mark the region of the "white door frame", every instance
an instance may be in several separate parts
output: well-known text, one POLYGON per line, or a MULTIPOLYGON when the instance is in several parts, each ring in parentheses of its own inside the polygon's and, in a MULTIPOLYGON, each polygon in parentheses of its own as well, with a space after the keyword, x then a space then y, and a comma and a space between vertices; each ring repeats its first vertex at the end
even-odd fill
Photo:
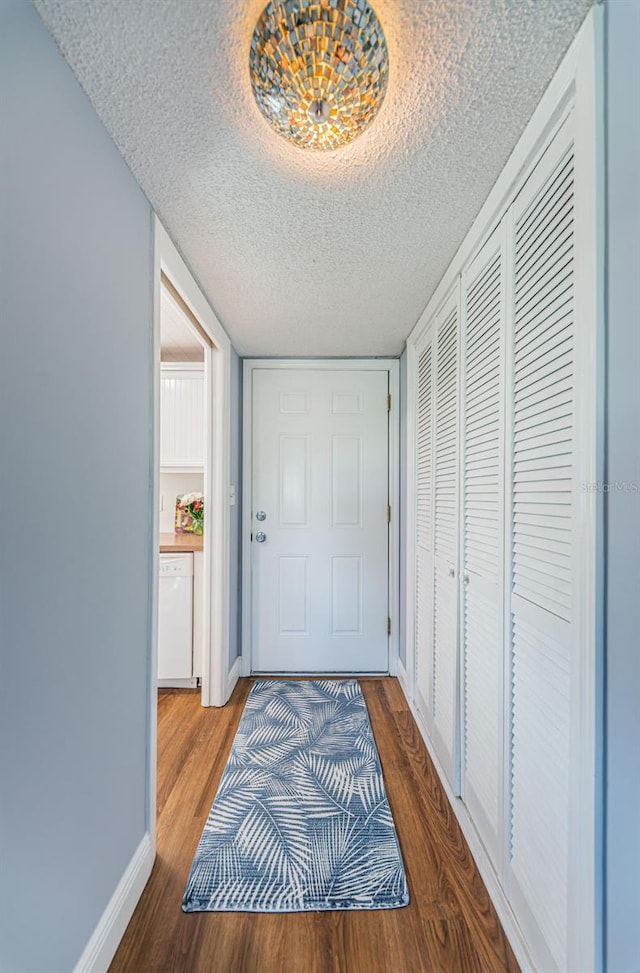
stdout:
POLYGON ((157 629, 158 607, 160 426, 160 320, 161 276, 165 275, 189 308, 212 343, 212 347, 205 347, 205 403, 208 431, 205 456, 204 482, 207 501, 207 528, 204 534, 204 646, 201 702, 203 706, 222 706, 226 701, 228 667, 229 611, 229 487, 230 441, 230 373, 231 343, 190 272, 158 218, 154 217, 153 231, 154 253, 153 333, 152 338, 153 418, 150 478, 152 484, 151 571, 150 611, 151 657, 149 662, 148 705, 149 760, 148 767, 148 824, 155 854, 156 800, 157 703, 157 629))
POLYGON ((245 359, 243 365, 243 467, 242 544, 242 675, 250 675, 252 670, 252 574, 251 570, 252 490, 252 411, 253 397, 252 374, 255 369, 304 370, 384 371, 389 375, 390 406, 388 446, 389 503, 391 507, 391 518, 389 526, 388 571, 389 614, 391 619, 391 632, 389 638, 389 671, 392 676, 397 674, 399 650, 400 600, 400 552, 399 427, 400 406, 399 395, 399 359, 360 358, 356 359, 245 359))

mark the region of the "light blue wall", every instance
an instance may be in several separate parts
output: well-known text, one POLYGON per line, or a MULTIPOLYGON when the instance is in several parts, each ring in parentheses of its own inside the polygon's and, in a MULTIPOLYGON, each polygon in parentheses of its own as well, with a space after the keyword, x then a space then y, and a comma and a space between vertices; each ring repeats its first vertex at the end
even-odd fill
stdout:
POLYGON ((606 901, 605 947, 608 973, 639 973, 640 961, 640 491, 640 161, 640 0, 613 0, 606 5, 607 135, 607 458, 605 506, 607 555, 606 624, 606 901))
POLYGON ((14 973, 67 973, 74 967, 146 829, 150 543, 152 248, 150 207, 31 4, 23 0, 0 0, 1 128, 2 134, 0 288, 0 455, 1 527, 0 822, 0 969, 14 973))
POLYGON ((241 652, 240 632, 241 616, 241 583, 242 579, 241 564, 242 559, 241 540, 242 464, 242 361, 233 349, 231 355, 231 434, 230 481, 235 487, 236 503, 230 510, 230 567, 229 580, 230 602, 229 663, 230 667, 241 652))
POLYGON ((406 515, 407 461, 407 352, 406 347, 400 359, 400 612, 399 629, 400 635, 399 656, 402 663, 406 668, 406 551, 405 546, 407 534, 406 515))

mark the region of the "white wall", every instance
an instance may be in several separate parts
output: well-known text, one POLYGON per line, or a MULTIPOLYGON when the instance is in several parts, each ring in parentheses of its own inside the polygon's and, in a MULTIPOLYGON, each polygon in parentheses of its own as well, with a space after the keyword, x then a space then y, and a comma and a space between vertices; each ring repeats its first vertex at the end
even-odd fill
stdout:
POLYGON ((606 5, 607 115, 607 458, 605 503, 607 560, 606 585, 606 803, 606 831, 605 948, 607 973, 638 973, 640 969, 640 501, 640 114, 640 0, 613 0, 606 5))
MULTIPOLYGON (((203 492, 204 484, 204 475, 200 473, 164 473, 160 474, 159 488, 160 496, 160 532, 173 532, 175 520, 175 502, 178 495, 191 492, 203 492)), ((206 523, 206 497, 205 499, 205 525, 206 523)))
POLYGON ((31 4, 22 0, 0 0, 0 110, 2 114, 1 232, 0 487, 2 507, 0 733, 0 844, 0 969, 14 973, 67 973, 74 967, 148 826, 146 818, 148 694, 150 641, 151 503, 152 232, 150 207, 31 4))

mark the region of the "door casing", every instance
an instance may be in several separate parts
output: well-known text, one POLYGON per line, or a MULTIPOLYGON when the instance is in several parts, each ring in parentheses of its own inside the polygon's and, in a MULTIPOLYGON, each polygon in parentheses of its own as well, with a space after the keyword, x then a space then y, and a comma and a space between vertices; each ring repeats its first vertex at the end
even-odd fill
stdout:
POLYGON ((399 651, 400 609, 400 556, 399 421, 400 416, 399 359, 245 359, 243 366, 243 446, 242 563, 242 673, 249 676, 252 671, 252 573, 251 569, 252 491, 252 423, 253 389, 252 374, 254 369, 272 369, 346 371, 385 371, 388 375, 391 400, 389 415, 388 459, 389 479, 389 503, 391 507, 388 556, 389 611, 391 620, 391 629, 389 639, 389 671, 392 676, 397 674, 399 651))

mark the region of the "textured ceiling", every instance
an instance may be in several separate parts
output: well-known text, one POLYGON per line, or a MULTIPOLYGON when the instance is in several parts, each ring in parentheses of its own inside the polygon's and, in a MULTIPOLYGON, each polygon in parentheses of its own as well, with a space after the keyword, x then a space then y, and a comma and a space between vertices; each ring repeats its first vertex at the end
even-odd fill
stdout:
POLYGON ((247 71, 251 33, 265 0, 33 0, 37 8, 153 206, 191 268, 241 355, 397 355, 481 206, 593 0, 373 0, 389 44, 390 76, 386 100, 370 128, 350 145, 330 153, 313 153, 291 145, 271 130, 254 103, 247 71))

